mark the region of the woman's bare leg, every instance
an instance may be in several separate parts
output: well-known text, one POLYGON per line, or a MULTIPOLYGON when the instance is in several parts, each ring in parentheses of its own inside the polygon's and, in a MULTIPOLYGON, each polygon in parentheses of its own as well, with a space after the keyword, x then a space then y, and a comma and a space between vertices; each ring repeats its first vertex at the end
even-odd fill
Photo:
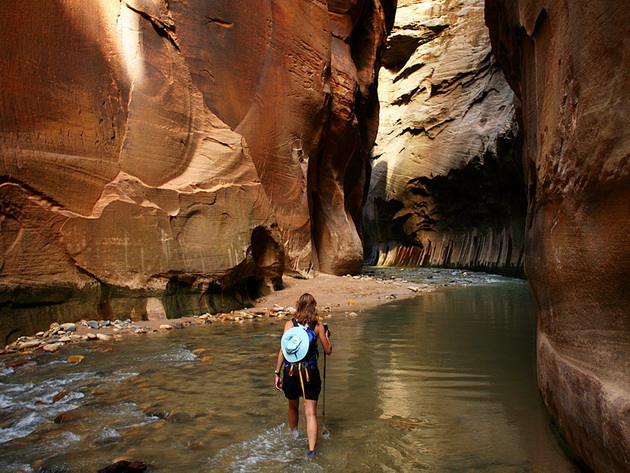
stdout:
POLYGON ((299 399, 294 400, 289 400, 288 405, 288 424, 291 431, 295 431, 297 429, 299 420, 299 399))
POLYGON ((309 447, 309 451, 314 451, 316 447, 318 436, 318 426, 316 414, 317 410, 317 401, 311 400, 306 400, 305 410, 306 424, 307 435, 309 447))

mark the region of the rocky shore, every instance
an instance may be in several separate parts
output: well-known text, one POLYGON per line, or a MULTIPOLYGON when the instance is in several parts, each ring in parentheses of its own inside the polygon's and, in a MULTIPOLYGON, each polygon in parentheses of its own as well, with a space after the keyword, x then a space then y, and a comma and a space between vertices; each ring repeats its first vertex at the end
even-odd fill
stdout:
POLYGON ((6 360, 7 366, 21 363, 21 357, 39 352, 56 352, 68 344, 81 343, 108 342, 132 336, 145 336, 214 323, 236 324, 261 319, 290 317, 295 311, 294 304, 302 293, 311 292, 318 301, 320 317, 328 317, 334 315, 356 316, 363 309, 395 299, 409 297, 434 290, 438 287, 426 284, 411 284, 404 279, 393 276, 386 278, 365 274, 357 276, 335 276, 319 274, 312 279, 285 277, 283 289, 256 300, 253 307, 228 313, 206 314, 176 319, 132 320, 81 320, 77 322, 55 323, 51 324, 48 330, 29 336, 23 336, 5 347, 1 355, 14 355, 10 360, 6 360))

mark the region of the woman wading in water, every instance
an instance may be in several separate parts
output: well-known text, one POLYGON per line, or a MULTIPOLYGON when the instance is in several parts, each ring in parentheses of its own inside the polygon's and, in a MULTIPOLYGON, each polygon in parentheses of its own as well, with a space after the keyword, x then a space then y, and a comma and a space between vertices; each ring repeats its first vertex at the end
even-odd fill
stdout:
POLYGON ((318 319, 315 299, 311 294, 305 293, 298 300, 296 306, 296 313, 293 319, 285 324, 275 372, 275 388, 283 392, 288 400, 288 425, 292 432, 298 428, 299 412, 299 397, 304 396, 304 407, 309 450, 309 454, 315 454, 318 432, 317 413, 317 402, 321 389, 321 380, 317 362, 318 355, 317 340, 321 342, 326 355, 331 355, 332 347, 329 338, 330 333, 318 319))

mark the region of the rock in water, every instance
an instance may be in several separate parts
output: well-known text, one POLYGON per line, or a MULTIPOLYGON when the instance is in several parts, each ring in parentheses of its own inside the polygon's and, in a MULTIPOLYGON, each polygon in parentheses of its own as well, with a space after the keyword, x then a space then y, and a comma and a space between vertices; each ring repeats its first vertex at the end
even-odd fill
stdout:
POLYGON ((538 380, 545 403, 568 446, 591 469, 598 472, 630 472, 630 318, 627 311, 630 306, 630 239, 630 134, 627 127, 630 122, 630 10, 623 0, 486 0, 486 20, 490 30, 493 48, 509 82, 521 101, 524 136, 524 159, 529 192, 526 253, 527 275, 535 296, 539 313, 538 354, 538 380))
POLYGON ((97 473, 140 473, 145 471, 149 468, 148 464, 142 461, 132 460, 133 461, 124 460, 120 460, 108 466, 97 471, 97 473))
MULTIPOLYGON (((7 323, 0 326, 0 341, 16 329, 36 333, 47 316, 112 318, 120 312, 144 320, 149 299, 161 298, 165 314, 194 315, 216 306, 228 310, 236 308, 225 294, 245 285, 264 292, 280 286, 285 264, 290 271, 306 273, 313 268, 336 274, 359 270, 362 264, 361 217, 369 152, 377 125, 376 66, 395 7, 395 0, 315 2, 280 0, 269 2, 115 2, 115 6, 76 0, 60 0, 43 10, 30 1, 6 0, 0 12, 0 68, 11 73, 0 75, 0 101, 9 113, 0 115, 0 245, 3 249, 0 285, 0 310, 7 323), (53 307, 42 312, 36 304, 53 307), (36 70, 18 65, 37 64, 36 70)), ((155 301, 148 308, 155 314, 155 301)))
POLYGON ((494 58, 484 21, 483 0, 466 0, 458 2, 410 0, 398 5, 394 27, 388 41, 379 78, 379 94, 381 102, 380 126, 373 154, 371 184, 364 213, 369 262, 380 265, 421 265, 466 267, 521 276, 526 198, 513 104, 514 96, 494 58))

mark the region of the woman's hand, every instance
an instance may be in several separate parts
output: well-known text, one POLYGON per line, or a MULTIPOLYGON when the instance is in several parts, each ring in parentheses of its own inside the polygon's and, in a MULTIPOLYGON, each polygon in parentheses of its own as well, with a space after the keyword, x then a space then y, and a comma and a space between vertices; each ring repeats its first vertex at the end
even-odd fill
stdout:
POLYGON ((282 379, 279 374, 275 374, 275 386, 278 391, 282 391, 282 379))

